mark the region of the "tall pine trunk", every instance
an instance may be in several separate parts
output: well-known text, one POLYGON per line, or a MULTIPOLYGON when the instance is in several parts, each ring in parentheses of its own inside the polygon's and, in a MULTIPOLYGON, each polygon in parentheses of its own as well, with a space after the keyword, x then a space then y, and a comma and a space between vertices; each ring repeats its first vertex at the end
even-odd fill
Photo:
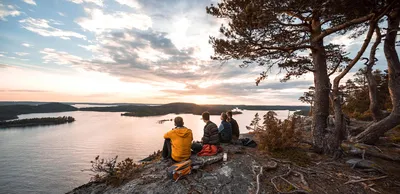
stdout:
POLYGON ((386 59, 387 59, 388 67, 389 84, 388 85, 392 103, 393 105, 393 109, 390 115, 382 120, 371 125, 364 131, 355 137, 355 141, 367 143, 371 144, 376 142, 384 133, 400 124, 400 64, 399 57, 397 53, 395 48, 396 40, 397 33, 399 28, 400 20, 399 8, 397 8, 388 15, 388 27, 384 44, 384 51, 386 59))
POLYGON ((382 35, 381 35, 379 27, 377 27, 375 31, 376 33, 376 37, 375 42, 371 48, 370 52, 369 61, 367 65, 366 74, 368 85, 370 102, 369 109, 375 122, 381 120, 382 118, 381 107, 380 109, 379 104, 377 96, 377 83, 374 76, 373 77, 372 68, 375 64, 375 58, 376 50, 381 41, 381 39, 382 35))
MULTIPOLYGON (((323 43, 323 39, 316 41, 312 41, 311 45, 312 47, 312 55, 314 67, 314 83, 315 87, 314 100, 313 111, 312 109, 313 117, 313 129, 312 129, 314 149, 318 152, 324 153, 328 153, 332 150, 327 149, 327 144, 325 140, 327 129, 327 118, 329 115, 329 78, 327 73, 327 69, 326 56, 325 49, 323 43)), ((321 32, 321 26, 319 17, 314 17, 312 23, 312 29, 311 38, 318 36, 321 32)))

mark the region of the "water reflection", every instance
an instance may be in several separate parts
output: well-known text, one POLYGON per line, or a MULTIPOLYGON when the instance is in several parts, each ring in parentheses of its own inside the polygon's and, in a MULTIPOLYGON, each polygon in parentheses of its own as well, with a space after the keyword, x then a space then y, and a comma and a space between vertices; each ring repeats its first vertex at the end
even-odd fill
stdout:
MULTIPOLYGON (((45 126, 0 130, 0 169, 1 173, 0 180, 0 193, 64 193, 88 181, 90 177, 89 172, 84 173, 80 171, 90 167, 90 161, 98 155, 109 158, 118 155, 120 160, 129 157, 139 161, 151 153, 162 148, 163 134, 174 127, 172 122, 157 123, 158 120, 167 119, 172 119, 178 115, 173 114, 150 117, 122 117, 119 113, 97 112, 84 112, 76 111, 72 112, 41 114, 34 114, 20 115, 19 118, 71 116, 77 120, 73 123, 54 126, 45 126)), ((204 124, 199 115, 184 114, 179 116, 183 117, 186 127, 192 129, 195 140, 200 140, 203 134, 203 128, 204 124)), ((268 111, 244 111, 242 115, 233 115, 239 124, 242 133, 248 132, 245 127, 252 119, 257 112, 262 115, 268 111)), ((287 118, 289 111, 276 111, 279 118, 287 118)), ((221 123, 218 116, 211 116, 211 120, 217 124, 221 123)))

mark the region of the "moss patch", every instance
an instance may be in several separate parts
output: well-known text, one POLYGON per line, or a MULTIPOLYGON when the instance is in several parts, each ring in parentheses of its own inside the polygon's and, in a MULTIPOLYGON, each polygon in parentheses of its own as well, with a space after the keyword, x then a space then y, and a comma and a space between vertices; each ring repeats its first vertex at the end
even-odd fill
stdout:
POLYGON ((393 136, 395 135, 391 136, 390 140, 395 143, 400 143, 400 136, 393 136))
POLYGON ((288 148, 286 149, 276 150, 272 152, 271 153, 272 156, 276 158, 289 160, 300 166, 308 166, 311 162, 311 160, 308 154, 304 150, 296 148, 288 148))
POLYGON ((397 126, 396 126, 393 130, 400 133, 400 125, 399 125, 397 126))

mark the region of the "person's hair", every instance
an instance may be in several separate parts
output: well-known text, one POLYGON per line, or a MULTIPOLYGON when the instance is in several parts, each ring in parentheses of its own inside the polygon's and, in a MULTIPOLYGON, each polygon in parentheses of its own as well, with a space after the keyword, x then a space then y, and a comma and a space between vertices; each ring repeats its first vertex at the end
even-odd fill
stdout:
POLYGON ((176 127, 184 127, 182 126, 184 125, 183 118, 178 116, 178 117, 175 118, 174 121, 176 127))
POLYGON ((202 119, 204 120, 208 120, 206 121, 210 120, 210 113, 206 111, 202 113, 202 119))
POLYGON ((226 113, 224 112, 221 113, 221 117, 222 117, 224 121, 227 121, 228 117, 226 113))
POLYGON ((225 113, 229 116, 227 117, 232 117, 233 114, 231 110, 230 110, 225 113))

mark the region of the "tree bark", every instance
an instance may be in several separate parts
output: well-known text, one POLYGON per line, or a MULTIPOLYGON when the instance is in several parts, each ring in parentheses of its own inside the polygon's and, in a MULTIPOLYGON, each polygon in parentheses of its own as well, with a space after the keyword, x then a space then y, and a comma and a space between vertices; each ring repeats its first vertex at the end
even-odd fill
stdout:
MULTIPOLYGON (((327 118, 329 114, 329 78, 327 72, 326 56, 325 49, 323 43, 323 39, 319 39, 319 40, 311 42, 312 49, 311 49, 314 67, 314 79, 315 91, 314 96, 313 115, 313 127, 312 131, 313 137, 313 142, 315 151, 322 153, 326 153, 330 152, 326 145, 325 137, 327 130, 327 118)), ((312 32, 311 34, 311 38, 319 36, 322 33, 320 19, 318 16, 314 16, 311 23, 312 32)))
POLYGON ((387 117, 380 121, 375 123, 370 126, 364 131, 355 137, 355 141, 360 142, 371 144, 375 143, 384 133, 400 124, 400 64, 399 57, 397 53, 395 48, 397 32, 399 28, 400 20, 400 9, 396 7, 388 16, 388 27, 384 44, 384 50, 385 56, 387 60, 388 65, 389 85, 389 90, 393 107, 391 114, 387 117))
POLYGON ((380 28, 378 26, 375 31, 376 33, 376 38, 375 42, 371 48, 370 52, 369 61, 367 65, 366 71, 366 75, 368 84, 369 94, 370 103, 369 108, 372 114, 372 116, 375 122, 376 122, 382 119, 382 114, 381 109, 378 102, 377 95, 377 83, 372 73, 372 68, 375 64, 376 63, 375 58, 376 50, 381 41, 382 36, 380 32, 380 28))
POLYGON ((376 24, 376 20, 372 19, 369 24, 369 29, 366 37, 362 46, 359 51, 355 57, 338 76, 334 79, 333 83, 332 96, 331 98, 334 110, 335 120, 335 125, 334 129, 333 134, 334 139, 332 139, 331 146, 336 149, 340 148, 341 141, 344 140, 347 135, 347 131, 346 126, 344 115, 342 108, 343 100, 341 93, 339 90, 339 85, 341 80, 351 69, 359 60, 367 48, 371 40, 376 24))

